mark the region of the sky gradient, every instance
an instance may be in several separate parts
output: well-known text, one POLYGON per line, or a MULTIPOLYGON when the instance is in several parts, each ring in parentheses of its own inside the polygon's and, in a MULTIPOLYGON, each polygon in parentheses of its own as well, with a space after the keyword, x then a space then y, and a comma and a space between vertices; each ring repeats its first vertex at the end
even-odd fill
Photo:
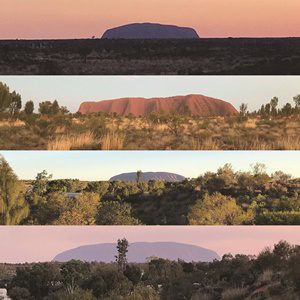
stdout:
POLYGON ((11 90, 15 90, 22 95, 23 106, 27 100, 33 100, 37 109, 39 102, 47 100, 57 100, 61 105, 66 106, 72 112, 78 111, 80 103, 86 101, 97 101, 125 97, 162 97, 192 94, 200 94, 228 101, 238 109, 241 103, 247 103, 250 111, 259 109, 262 104, 266 104, 275 96, 279 97, 279 106, 283 105, 287 102, 293 102, 293 97, 300 94, 300 77, 294 76, 179 76, 58 76, 0 76, 0 82, 4 82, 9 86, 11 90))
POLYGON ((238 254, 256 255, 267 246, 272 246, 281 240, 285 240, 292 244, 300 244, 300 226, 236 226, 203 226, 81 226, 83 227, 71 226, 67 227, 63 226, 17 226, 13 227, 7 226, 0 226, 0 238, 1 242, 0 253, 0 262, 14 263, 50 261, 60 252, 80 246, 101 243, 114 243, 120 238, 126 237, 129 242, 176 242, 189 244, 204 247, 215 251, 221 256, 226 253, 238 254))
POLYGON ((49 173, 56 179, 64 179, 69 178, 85 180, 108 180, 113 176, 122 173, 140 170, 144 172, 151 171, 163 171, 176 173, 187 177, 194 178, 208 171, 215 171, 226 163, 231 163, 235 170, 247 171, 251 170, 250 165, 258 162, 266 164, 268 173, 272 173, 276 171, 281 170, 296 177, 300 177, 300 151, 151 151, 62 151, 0 151, 0 155, 4 156, 20 179, 34 179, 37 173, 45 170, 49 173))
POLYGON ((93 36, 101 36, 105 29, 128 23, 141 22, 156 22, 166 24, 194 27, 202 37, 255 37, 261 37, 300 36, 300 20, 299 16, 300 6, 300 1, 296 0, 229 0, 225 1, 215 0, 129 0, 45 0, 41 1, 35 0, 1 0, 0 39, 77 38, 89 38, 93 36))

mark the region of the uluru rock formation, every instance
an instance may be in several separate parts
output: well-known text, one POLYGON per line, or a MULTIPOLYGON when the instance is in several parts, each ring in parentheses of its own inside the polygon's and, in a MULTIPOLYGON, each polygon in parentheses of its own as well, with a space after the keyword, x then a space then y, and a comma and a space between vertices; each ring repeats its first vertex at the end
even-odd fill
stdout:
MULTIPOLYGON (((145 263, 149 257, 156 257, 176 261, 180 259, 186 262, 210 262, 216 259, 220 259, 219 255, 214 251, 197 246, 178 243, 170 242, 157 242, 151 243, 140 242, 136 243, 131 243, 128 249, 127 260, 131 263, 145 263)), ((65 262, 72 260, 72 259, 90 262, 95 261, 109 263, 115 261, 115 255, 117 255, 116 244, 110 243, 105 244, 100 244, 83 246, 66 251, 59 254, 52 261, 65 262)))
POLYGON ((108 30, 103 34, 102 39, 200 39, 197 33, 194 29, 186 27, 180 27, 172 25, 167 25, 151 23, 135 23, 133 24, 129 24, 114 28, 108 30))
POLYGON ((229 103, 221 100, 200 95, 188 95, 186 96, 179 96, 163 98, 152 98, 148 99, 144 98, 124 98, 112 100, 106 100, 98 102, 85 102, 80 105, 79 112, 83 114, 102 112, 111 113, 116 113, 117 115, 124 116, 132 115, 137 116, 146 116, 152 113, 170 113, 172 112, 183 113, 188 110, 192 115, 203 116, 223 116, 237 114, 237 110, 229 103))
MULTIPOLYGON (((169 182, 178 182, 182 181, 186 178, 185 177, 177 174, 166 172, 143 172, 141 175, 141 180, 145 182, 147 182, 150 180, 155 180, 169 182)), ((111 178, 110 177, 110 181, 114 181, 118 180, 125 181, 136 181, 137 177, 137 173, 135 172, 131 172, 133 173, 125 173, 117 175, 111 178)))

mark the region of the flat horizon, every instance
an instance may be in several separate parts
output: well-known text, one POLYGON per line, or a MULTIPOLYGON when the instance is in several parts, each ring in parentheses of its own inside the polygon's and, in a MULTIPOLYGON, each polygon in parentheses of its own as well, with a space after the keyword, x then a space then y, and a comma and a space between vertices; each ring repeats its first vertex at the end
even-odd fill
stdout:
MULTIPOLYGON (((10 42, 17 41, 59 41, 88 40, 106 40, 99 37, 91 37, 93 38, 85 37, 72 37, 58 38, 52 37, 54 38, 17 38, 1 39, 0 37, 0 41, 12 41, 10 42)), ((201 38, 200 36, 199 40, 216 39, 300 39, 300 35, 295 36, 291 36, 287 35, 285 36, 233 36, 235 37, 227 36, 221 37, 213 36, 201 38)), ((124 39, 110 39, 113 40, 126 40, 124 39)), ((132 40, 137 40, 135 39, 125 39, 129 41, 132 40)), ((191 40, 189 39, 180 39, 183 40, 191 40)), ((143 40, 147 40, 146 38, 143 40)), ((163 40, 165 39, 161 39, 159 40, 163 40)), ((168 40, 170 39, 166 39, 164 40, 168 40)))

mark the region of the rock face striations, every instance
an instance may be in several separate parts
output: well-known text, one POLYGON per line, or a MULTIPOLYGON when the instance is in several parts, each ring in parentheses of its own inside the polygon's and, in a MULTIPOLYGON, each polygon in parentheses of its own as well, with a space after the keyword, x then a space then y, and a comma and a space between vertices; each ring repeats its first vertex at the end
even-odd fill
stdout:
POLYGON ((103 34, 102 39, 200 39, 197 33, 194 29, 186 27, 180 27, 172 25, 166 25, 151 23, 135 23, 133 24, 129 24, 114 28, 108 30, 103 34))
POLYGON ((188 110, 192 115, 203 116, 223 116, 237 114, 237 110, 229 103, 222 100, 212 98, 201 95, 189 95, 185 96, 179 96, 164 98, 153 98, 149 99, 141 98, 124 98, 112 100, 106 100, 98 102, 85 102, 80 105, 79 112, 83 114, 102 112, 105 112, 110 114, 115 113, 121 116, 126 116, 130 115, 139 116, 146 116, 152 113, 170 113, 174 112, 179 113, 184 113, 188 110))
MULTIPOLYGON (((142 181, 147 182, 150 180, 155 180, 169 182, 180 182, 186 179, 184 178, 186 177, 177 174, 166 172, 144 172, 146 173, 142 173, 141 178, 142 181)), ((137 177, 137 173, 135 172, 131 172, 133 173, 125 173, 117 175, 111 178, 110 181, 118 181, 116 180, 125 181, 136 181, 137 177)))
MULTIPOLYGON (((139 242, 130 244, 127 258, 130 263, 145 263, 149 257, 156 257, 176 261, 179 259, 189 262, 195 261, 196 262, 202 261, 203 262, 210 262, 216 259, 220 259, 219 255, 215 252, 211 250, 196 246, 170 242, 157 242, 151 243, 139 242)), ((95 261, 109 263, 115 261, 115 255, 117 255, 116 244, 103 244, 89 245, 76 248, 58 254, 52 261, 65 262, 72 260, 72 259, 90 262, 95 261)))

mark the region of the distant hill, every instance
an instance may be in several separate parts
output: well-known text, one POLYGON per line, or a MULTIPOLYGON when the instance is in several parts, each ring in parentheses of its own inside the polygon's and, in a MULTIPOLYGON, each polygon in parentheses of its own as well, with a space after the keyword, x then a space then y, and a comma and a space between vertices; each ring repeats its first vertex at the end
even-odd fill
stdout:
MULTIPOLYGON (((196 261, 209 262, 215 259, 220 259, 219 255, 215 252, 211 250, 196 246, 185 244, 169 242, 157 242, 151 243, 139 242, 130 244, 127 257, 129 262, 136 263, 141 263, 146 262, 148 257, 157 257, 165 259, 174 260, 180 259, 189 262, 196 261)), ((59 254, 52 261, 65 262, 74 259, 91 262, 92 261, 104 262, 108 263, 114 261, 117 253, 116 244, 110 243, 105 244, 99 244, 83 246, 66 251, 59 254)))
MULTIPOLYGON (((142 181, 147 182, 150 180, 156 180, 168 182, 178 182, 182 181, 186 178, 185 177, 177 174, 166 172, 144 172, 146 173, 142 173, 142 181)), ((125 173, 114 176, 110 179, 110 181, 114 181, 118 180, 123 181, 136 181, 137 177, 137 173, 136 172, 133 172, 129 173, 125 173)))
POLYGON ((134 24, 129 24, 110 29, 103 34, 102 39, 200 39, 197 33, 194 29, 186 27, 180 27, 173 25, 167 25, 152 23, 132 23, 134 24))
POLYGON ((84 102, 80 105, 79 112, 83 114, 102 112, 111 113, 116 113, 117 115, 124 116, 132 115, 137 116, 146 116, 152 113, 169 113, 171 112, 184 113, 188 110, 192 115, 205 116, 223 116, 237 114, 237 110, 229 103, 225 101, 201 95, 188 95, 186 96, 178 96, 162 98, 152 98, 148 99, 144 98, 123 98, 111 100, 105 100, 97 102, 84 102))

